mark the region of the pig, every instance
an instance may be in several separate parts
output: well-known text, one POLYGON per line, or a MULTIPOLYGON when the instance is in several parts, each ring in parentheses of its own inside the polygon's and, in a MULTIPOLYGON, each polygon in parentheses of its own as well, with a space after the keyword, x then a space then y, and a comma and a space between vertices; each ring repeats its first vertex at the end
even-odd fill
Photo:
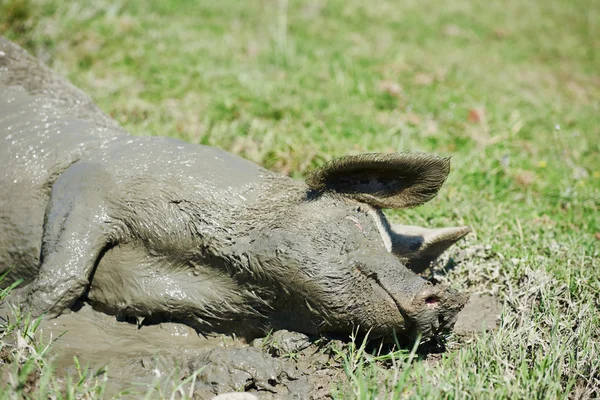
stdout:
POLYGON ((470 229, 465 227, 435 229, 389 224, 382 209, 404 209, 421 205, 435 197, 450 172, 450 159, 422 153, 364 154, 347 156, 325 163, 301 181, 277 174, 221 149, 182 142, 168 137, 132 137, 93 103, 88 96, 8 40, 0 39, 0 272, 6 274, 3 286, 20 278, 29 286, 25 305, 33 315, 56 316, 85 302, 102 312, 141 324, 175 321, 187 324, 203 334, 224 333, 253 337, 270 330, 285 329, 313 335, 368 332, 371 337, 412 336, 434 337, 451 329, 468 296, 441 285, 433 285, 418 274, 470 229))

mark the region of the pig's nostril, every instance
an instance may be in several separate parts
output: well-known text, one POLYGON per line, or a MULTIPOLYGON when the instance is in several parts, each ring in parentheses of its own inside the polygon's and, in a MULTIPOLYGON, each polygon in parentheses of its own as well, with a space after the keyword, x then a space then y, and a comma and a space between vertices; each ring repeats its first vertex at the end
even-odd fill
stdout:
POLYGON ((439 298, 435 296, 429 296, 425 299, 425 303, 428 305, 437 305, 439 302, 439 298))

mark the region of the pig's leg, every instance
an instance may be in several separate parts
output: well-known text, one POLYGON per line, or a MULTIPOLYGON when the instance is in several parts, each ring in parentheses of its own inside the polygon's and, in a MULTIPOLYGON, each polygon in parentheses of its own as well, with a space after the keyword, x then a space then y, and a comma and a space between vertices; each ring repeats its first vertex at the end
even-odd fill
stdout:
POLYGON ((31 285, 28 301, 32 314, 37 316, 45 312, 50 316, 55 316, 70 306, 85 292, 95 265, 103 250, 115 238, 111 233, 107 204, 103 199, 103 194, 110 185, 105 172, 98 166, 82 163, 76 163, 67 169, 53 186, 50 200, 46 214, 42 244, 42 263, 37 277, 31 285))

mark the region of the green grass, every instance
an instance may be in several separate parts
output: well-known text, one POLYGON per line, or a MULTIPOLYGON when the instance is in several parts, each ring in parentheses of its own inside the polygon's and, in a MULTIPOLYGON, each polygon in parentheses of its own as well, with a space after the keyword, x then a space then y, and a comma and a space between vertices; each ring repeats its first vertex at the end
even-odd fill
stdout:
POLYGON ((358 363, 346 369, 351 386, 346 396, 365 398, 389 396, 463 398, 559 398, 600 395, 600 3, 593 0, 498 1, 450 0, 443 2, 409 0, 364 2, 356 0, 308 1, 197 1, 96 2, 45 0, 5 0, 0 3, 0 30, 69 78, 132 133, 139 135, 165 135, 228 149, 269 168, 298 177, 325 160, 350 152, 418 150, 453 156, 452 174, 439 196, 428 205, 414 210, 389 213, 392 218, 425 225, 471 225, 475 231, 469 242, 491 246, 485 263, 462 263, 448 278, 455 286, 493 292, 505 303, 499 330, 461 344, 442 356, 440 362, 358 363))

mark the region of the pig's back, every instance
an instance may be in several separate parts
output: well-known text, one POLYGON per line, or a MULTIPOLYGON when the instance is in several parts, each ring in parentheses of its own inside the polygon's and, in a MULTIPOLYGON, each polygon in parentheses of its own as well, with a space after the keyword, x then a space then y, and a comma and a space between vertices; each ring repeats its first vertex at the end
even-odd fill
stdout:
POLYGON ((0 179, 9 182, 17 183, 22 180, 27 182, 34 187, 51 184, 50 180, 68 166, 95 148, 125 133, 117 124, 92 103, 90 98, 67 81, 40 63, 16 45, 0 37, 0 161, 4 167, 0 175, 0 179))

